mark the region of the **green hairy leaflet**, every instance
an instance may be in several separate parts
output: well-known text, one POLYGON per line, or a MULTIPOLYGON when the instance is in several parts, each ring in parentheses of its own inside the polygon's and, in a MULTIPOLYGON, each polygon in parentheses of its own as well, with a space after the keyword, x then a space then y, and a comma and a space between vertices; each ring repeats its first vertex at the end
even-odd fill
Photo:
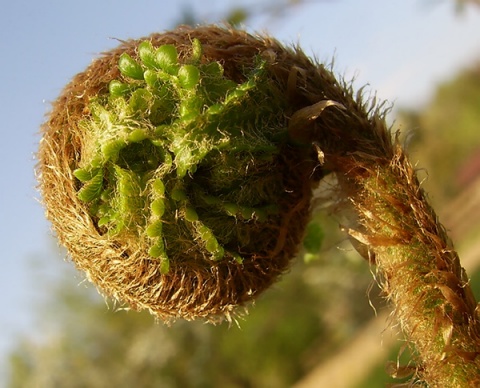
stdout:
MULTIPOLYGON (((273 161, 278 149, 274 134, 263 135, 257 128, 273 128, 277 123, 262 123, 263 117, 258 117, 255 110, 262 96, 250 103, 251 96, 263 81, 264 63, 260 60, 247 75, 244 82, 237 83, 226 78, 221 63, 202 61, 203 50, 200 41, 193 39, 190 57, 180 60, 176 47, 172 45, 154 46, 150 40, 138 44, 136 57, 125 53, 119 56, 118 66, 121 76, 109 82, 108 93, 92 100, 90 108, 91 114, 81 123, 85 128, 87 153, 83 154, 78 167, 73 173, 79 182, 78 198, 89 206, 90 214, 102 232, 113 237, 119 235, 135 236, 149 244, 147 253, 151 258, 160 260, 163 273, 169 270, 175 257, 181 258, 185 251, 198 250, 206 258, 212 260, 230 259, 241 263, 242 256, 236 251, 241 244, 230 240, 236 236, 231 230, 220 226, 221 221, 233 225, 237 222, 264 222, 278 212, 270 197, 276 188, 270 184, 259 185, 255 176, 247 179, 255 193, 246 196, 234 177, 239 174, 249 174, 250 159, 254 157, 267 162, 273 161), (248 123, 243 128, 234 123, 242 120, 248 123)), ((283 115, 278 120, 284 128, 283 115)))

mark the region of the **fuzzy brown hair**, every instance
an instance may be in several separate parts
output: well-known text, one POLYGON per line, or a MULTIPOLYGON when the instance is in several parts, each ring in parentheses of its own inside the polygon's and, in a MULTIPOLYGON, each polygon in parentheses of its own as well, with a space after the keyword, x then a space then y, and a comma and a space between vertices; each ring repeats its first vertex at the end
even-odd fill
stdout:
MULTIPOLYGON (((39 160, 40 186, 48 218, 52 223, 60 241, 65 246, 76 265, 104 293, 136 310, 147 309, 156 316, 165 320, 175 318, 216 320, 223 316, 229 318, 235 306, 241 306, 256 297, 289 268, 290 261, 296 254, 309 214, 312 183, 316 180, 312 175, 313 159, 293 147, 284 147, 277 166, 282 172, 285 195, 279 205, 282 216, 272 224, 251 223, 249 227, 253 236, 257 228, 270 229, 271 238, 255 251, 252 247, 241 264, 233 260, 210 261, 200 260, 191 253, 185 253, 185 260, 172 264, 169 273, 161 274, 157 260, 151 259, 140 241, 125 241, 100 233, 83 203, 77 197, 78 187, 72 172, 77 168, 82 155, 83 133, 78 124, 88 115, 89 101, 95 96, 107 93, 109 82, 119 77, 118 62, 121 54, 128 53, 135 58, 137 45, 145 39, 125 41, 117 48, 104 54, 93 62, 85 71, 75 76, 54 103, 47 122, 42 127, 43 136, 38 156, 39 160)), ((202 43, 205 59, 213 61, 220 61, 228 78, 240 82, 244 76, 244 67, 250 67, 258 56, 266 57, 270 71, 274 72, 285 95, 287 91, 286 79, 293 64, 303 65, 309 63, 302 53, 286 49, 274 40, 267 38, 260 39, 239 31, 213 27, 192 28, 182 27, 172 31, 146 37, 155 46, 175 44, 181 58, 191 51, 191 40, 196 38, 202 43)), ((286 116, 290 112, 280 112, 286 116)))

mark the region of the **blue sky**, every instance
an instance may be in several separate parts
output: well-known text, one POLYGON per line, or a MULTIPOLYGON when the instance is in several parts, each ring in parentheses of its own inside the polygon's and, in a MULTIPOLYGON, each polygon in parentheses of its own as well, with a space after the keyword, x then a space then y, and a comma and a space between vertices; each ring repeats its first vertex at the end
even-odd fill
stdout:
MULTIPOLYGON (((0 354, 2 358, 14 336, 28 331, 35 334, 35 313, 39 302, 48 289, 45 285, 67 266, 52 237, 35 189, 34 158, 39 139, 39 127, 49 109, 49 105, 73 75, 85 68, 96 54, 118 45, 115 39, 138 38, 153 32, 171 28, 187 9, 205 20, 217 20, 231 4, 254 4, 259 1, 185 0, 181 1, 143 0, 134 1, 116 0, 85 0, 81 2, 64 0, 10 1, 2 0, 2 11, 0 15, 0 81, 0 105, 3 139, 0 143, 0 175, 2 179, 0 194, 1 242, 3 247, 0 287, 3 308, 0 314, 0 354)), ((394 101, 397 107, 420 107, 427 103, 437 84, 480 58, 480 9, 469 8, 461 15, 454 13, 453 1, 413 0, 347 0, 311 1, 306 5, 288 10, 285 18, 273 19, 264 15, 254 17, 246 27, 251 31, 266 31, 285 43, 299 43, 308 53, 327 63, 335 56, 336 70, 348 78, 355 76, 358 88, 366 83, 379 98, 394 101)))

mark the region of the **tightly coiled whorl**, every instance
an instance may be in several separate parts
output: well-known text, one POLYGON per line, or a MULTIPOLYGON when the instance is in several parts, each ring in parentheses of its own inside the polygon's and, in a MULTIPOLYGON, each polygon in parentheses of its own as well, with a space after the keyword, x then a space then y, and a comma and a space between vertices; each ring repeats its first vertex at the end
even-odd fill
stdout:
POLYGON ((103 293, 137 310, 146 309, 161 319, 182 317, 187 319, 229 317, 234 307, 252 300, 287 270, 297 251, 309 219, 312 188, 323 175, 317 152, 301 128, 314 114, 303 117, 297 111, 329 99, 322 82, 343 96, 330 72, 312 62, 299 50, 285 47, 269 37, 256 37, 241 31, 212 26, 194 28, 186 27, 140 39, 122 42, 119 47, 103 54, 68 84, 55 102, 44 126, 38 156, 39 183, 48 219, 74 262, 103 293))

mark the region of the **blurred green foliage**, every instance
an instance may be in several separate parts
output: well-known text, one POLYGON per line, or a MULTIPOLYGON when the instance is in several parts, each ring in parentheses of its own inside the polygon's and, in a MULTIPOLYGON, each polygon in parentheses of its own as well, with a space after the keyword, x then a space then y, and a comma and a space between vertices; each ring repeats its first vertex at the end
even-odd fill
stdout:
POLYGON ((428 178, 424 184, 426 189, 431 195, 436 206, 443 205, 456 196, 465 186, 466 182, 462 182, 462 176, 465 176, 468 160, 473 157, 475 153, 480 154, 480 63, 457 75, 454 79, 441 85, 432 100, 425 109, 418 111, 405 111, 400 114, 400 121, 403 128, 414 130, 410 146, 410 150, 412 162, 418 161, 418 167, 425 168, 428 173, 428 178))
POLYGON ((326 264, 326 259, 319 259, 309 266, 299 261, 284 279, 263 295, 250 310, 249 315, 230 325, 226 323, 216 326, 195 322, 178 321, 170 327, 154 322, 150 314, 109 310, 102 299, 97 296, 92 289, 79 288, 72 284, 71 277, 66 276, 64 283, 58 284, 50 302, 40 307, 39 318, 47 334, 42 339, 23 338, 10 357, 11 372, 10 387, 122 387, 214 387, 289 387, 334 350, 345 344, 348 339, 372 314, 365 292, 371 280, 368 267, 355 260, 340 257, 331 259, 330 265, 326 264))

